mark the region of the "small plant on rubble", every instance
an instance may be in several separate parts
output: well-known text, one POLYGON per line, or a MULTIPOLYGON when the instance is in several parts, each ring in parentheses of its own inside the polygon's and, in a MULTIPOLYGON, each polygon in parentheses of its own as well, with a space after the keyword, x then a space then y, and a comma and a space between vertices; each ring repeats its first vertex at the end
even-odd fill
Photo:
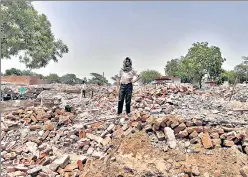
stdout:
POLYGON ((22 0, 4 0, 1 4, 1 31, 2 35, 1 46, 1 58, 7 59, 11 59, 12 56, 19 56, 19 61, 25 64, 27 68, 33 69, 37 69, 45 66, 51 61, 58 62, 58 58, 62 57, 64 53, 68 53, 68 48, 60 39, 56 40, 51 30, 51 24, 47 18, 45 14, 39 14, 34 8, 31 2, 22 0))

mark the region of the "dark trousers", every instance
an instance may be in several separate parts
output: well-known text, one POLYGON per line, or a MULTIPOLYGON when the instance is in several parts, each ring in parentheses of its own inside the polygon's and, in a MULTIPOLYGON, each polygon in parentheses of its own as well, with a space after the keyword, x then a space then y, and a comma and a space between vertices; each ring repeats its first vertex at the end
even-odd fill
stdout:
POLYGON ((84 98, 86 98, 85 93, 86 95, 86 91, 84 90, 82 91, 83 93, 84 98))
POLYGON ((116 113, 120 114, 122 113, 124 100, 125 98, 126 112, 128 115, 130 112, 131 102, 133 87, 132 83, 128 83, 130 84, 121 84, 120 87, 119 93, 118 108, 118 112, 116 113))

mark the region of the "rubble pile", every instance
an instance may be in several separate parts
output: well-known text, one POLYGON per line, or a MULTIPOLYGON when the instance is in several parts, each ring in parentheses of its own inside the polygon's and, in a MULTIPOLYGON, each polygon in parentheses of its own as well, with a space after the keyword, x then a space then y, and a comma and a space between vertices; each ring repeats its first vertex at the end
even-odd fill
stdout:
POLYGON ((225 98, 224 99, 229 101, 229 99, 238 101, 243 102, 247 102, 248 100, 248 95, 247 91, 248 87, 248 84, 237 84, 234 88, 233 84, 232 86, 228 86, 222 85, 224 86, 218 86, 211 88, 208 90, 204 90, 204 93, 209 93, 207 94, 217 97, 225 98))
POLYGON ((33 100, 37 98, 37 97, 42 91, 46 89, 46 88, 39 86, 28 86, 10 85, 3 85, 1 88, 1 100, 5 101, 6 100, 33 100), (25 89, 25 93, 23 94, 21 94, 19 90, 20 88, 24 88, 25 89), (6 98, 9 97, 8 99, 6 98))
MULTIPOLYGON (((3 168, 2 174, 9 176, 55 176, 77 176, 82 177, 97 176, 114 176, 113 174, 103 175, 99 172, 92 174, 90 169, 109 168, 103 165, 110 161, 116 165, 114 169, 121 168, 124 173, 135 176, 130 166, 124 163, 126 156, 119 157, 119 150, 125 151, 126 146, 134 145, 132 149, 145 151, 141 159, 153 149, 147 150, 137 139, 133 142, 132 137, 140 133, 145 134, 154 149, 160 149, 160 156, 169 155, 165 165, 162 159, 158 164, 157 170, 151 172, 150 176, 164 176, 182 176, 186 177, 193 176, 202 176, 203 167, 195 165, 187 166, 188 161, 183 158, 176 157, 173 153, 182 156, 186 154, 191 157, 198 153, 212 153, 221 149, 223 153, 232 149, 241 154, 243 160, 237 163, 238 172, 233 173, 244 177, 248 175, 247 169, 248 161, 248 139, 247 114, 234 113, 228 106, 225 99, 216 99, 208 93, 204 94, 195 90, 189 85, 168 84, 167 86, 160 86, 156 88, 152 86, 134 90, 132 106, 133 114, 129 119, 115 115, 116 111, 117 92, 113 87, 91 87, 95 93, 93 98, 87 97, 80 100, 77 86, 70 89, 68 87, 69 92, 62 91, 57 88, 44 91, 37 98, 43 99, 42 106, 24 107, 17 110, 5 113, 1 119, 1 153, 3 168), (71 105, 73 108, 72 112, 65 112, 64 105, 71 105), (177 159, 184 161, 184 165, 178 163, 177 159), (92 165, 98 161, 102 165, 96 166, 92 165)), ((139 169, 137 174, 149 177, 149 174, 139 169)), ((148 164, 153 163, 148 160, 148 164)))
POLYGON ((144 128, 146 132, 150 133, 152 132, 157 136, 158 141, 162 141, 166 140, 169 147, 173 149, 176 148, 177 143, 176 138, 183 138, 188 139, 191 144, 199 144, 207 149, 218 147, 231 147, 237 145, 240 151, 244 153, 248 154, 248 130, 243 127, 226 127, 218 125, 216 126, 210 126, 205 122, 196 119, 190 120, 185 120, 182 116, 176 115, 168 115, 161 117, 156 118, 151 116, 149 118, 146 114, 138 113, 133 116, 131 120, 130 125, 140 130, 144 128), (144 124, 143 122, 147 122, 149 124, 144 124))

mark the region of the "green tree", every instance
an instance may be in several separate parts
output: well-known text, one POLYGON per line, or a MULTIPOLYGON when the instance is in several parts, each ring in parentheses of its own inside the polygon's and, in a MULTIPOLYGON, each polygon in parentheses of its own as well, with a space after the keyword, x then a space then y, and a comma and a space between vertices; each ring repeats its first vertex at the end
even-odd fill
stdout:
POLYGON ((7 69, 4 74, 4 76, 14 75, 21 76, 22 75, 22 71, 18 69, 14 68, 10 68, 12 69, 7 69))
POLYGON ((234 71, 237 75, 239 79, 240 82, 243 82, 248 80, 248 65, 243 62, 242 63, 236 66, 235 65, 234 71))
POLYGON ((50 73, 52 74, 48 74, 50 75, 44 77, 44 80, 45 78, 48 82, 49 83, 60 83, 60 77, 56 74, 50 73))
POLYGON ((89 79, 88 83, 102 85, 106 85, 104 84, 109 85, 109 83, 107 79, 102 75, 97 73, 91 73, 89 74, 93 77, 90 79, 89 79))
POLYGON ((192 83, 194 79, 194 72, 192 70, 192 66, 193 68, 191 61, 188 59, 184 57, 181 57, 179 68, 178 74, 181 78, 181 82, 186 83, 192 83))
POLYGON ((66 84, 76 84, 77 78, 75 74, 67 74, 63 76, 60 78, 61 83, 66 84))
POLYGON ((1 4, 1 19, 2 25, 1 27, 4 38, 1 45, 1 58, 7 59, 11 59, 11 56, 19 56, 19 61, 25 64, 27 68, 32 68, 32 69, 44 67, 51 61, 58 62, 58 58, 63 56, 64 53, 68 53, 68 48, 60 39, 56 40, 51 30, 51 25, 47 18, 45 14, 39 14, 34 8, 31 2, 22 0, 12 0, 8 1, 3 1, 1 4))
POLYGON ((221 76, 217 79, 217 83, 220 84, 221 84, 225 81, 228 81, 229 84, 234 84, 236 77, 236 73, 233 71, 232 70, 228 71, 223 70, 223 72, 219 75, 221 76))
POLYGON ((172 76, 176 77, 174 76, 179 76, 179 71, 181 59, 172 59, 169 61, 167 61, 167 63, 165 67, 165 71, 168 76, 172 76))
POLYGON ((161 75, 158 71, 152 70, 146 70, 144 71, 143 71, 140 73, 141 81, 143 84, 147 84, 153 81, 154 81, 155 78, 161 76, 161 75))
POLYGON ((225 60, 226 59, 222 57, 219 47, 213 46, 209 47, 207 42, 202 42, 200 43, 198 42, 193 44, 191 48, 189 49, 187 54, 184 59, 186 61, 188 68, 187 67, 190 76, 192 76, 194 81, 198 83, 201 89, 202 84, 202 80, 205 74, 209 74, 210 78, 211 79, 215 80, 221 74, 222 68, 221 70, 222 65, 225 60))
POLYGON ((31 76, 35 76, 38 75, 30 70, 22 70, 22 75, 31 76))

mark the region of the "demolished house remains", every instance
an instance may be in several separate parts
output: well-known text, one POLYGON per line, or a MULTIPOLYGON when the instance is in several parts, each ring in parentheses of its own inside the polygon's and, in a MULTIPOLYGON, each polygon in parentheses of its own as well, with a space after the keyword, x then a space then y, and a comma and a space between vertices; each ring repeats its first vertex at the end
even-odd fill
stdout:
MULTIPOLYGON (((67 177, 71 176, 88 177, 123 177, 132 176, 139 177, 143 176, 186 177, 194 176, 213 177, 223 176, 236 177, 248 177, 248 116, 247 112, 248 108, 248 87, 245 83, 237 85, 233 94, 231 86, 220 86, 206 90, 196 90, 189 84, 182 84, 168 83, 161 86, 146 85, 144 89, 135 89, 133 94, 132 115, 129 120, 122 116, 116 117, 117 99, 117 93, 114 88, 102 86, 88 86, 89 90, 99 89, 92 98, 88 95, 80 101, 80 87, 61 84, 51 84, 31 86, 26 87, 27 91, 36 90, 36 95, 33 100, 12 100, 13 109, 9 109, 8 101, 2 102, 1 133, 1 149, 2 176, 14 177, 19 176, 37 176, 41 177, 50 176, 54 177, 61 176, 67 177), (71 107, 70 111, 64 109, 67 104, 71 107)), ((9 90, 18 90, 18 85, 11 85, 9 90)))

